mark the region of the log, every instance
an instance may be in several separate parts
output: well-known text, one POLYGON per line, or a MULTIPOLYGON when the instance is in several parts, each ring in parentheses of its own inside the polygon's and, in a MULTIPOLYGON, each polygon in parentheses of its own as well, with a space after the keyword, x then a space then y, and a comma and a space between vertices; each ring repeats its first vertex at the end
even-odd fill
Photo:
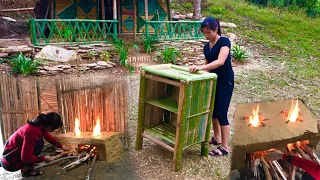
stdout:
POLYGON ((32 7, 28 8, 24 8, 10 9, 0 9, 0 12, 12 12, 27 11, 31 11, 32 10, 33 12, 34 8, 35 7, 32 7))
POLYGON ((97 157, 97 153, 95 153, 95 154, 92 161, 91 165, 88 171, 86 176, 86 180, 90 180, 91 172, 92 174, 93 167, 96 161, 97 157))
POLYGON ((66 151, 59 154, 60 155, 52 156, 52 160, 56 160, 68 155, 69 153, 69 151, 66 151))
POLYGON ((9 46, 5 48, 0 48, 0 53, 6 53, 11 54, 23 52, 32 52, 33 50, 33 48, 29 46, 23 45, 19 46, 9 46))
POLYGON ((262 163, 261 163, 265 173, 266 179, 267 180, 272 180, 272 177, 270 173, 268 168, 269 166, 268 165, 263 158, 261 159, 262 163))
POLYGON ((276 169, 280 174, 282 178, 282 179, 287 180, 287 179, 281 167, 277 161, 272 161, 272 162, 276 169))
POLYGON ((60 161, 70 159, 78 157, 76 156, 67 156, 69 157, 64 157, 53 161, 49 163, 44 164, 36 166, 37 167, 34 167, 35 170, 38 169, 52 165, 60 161))

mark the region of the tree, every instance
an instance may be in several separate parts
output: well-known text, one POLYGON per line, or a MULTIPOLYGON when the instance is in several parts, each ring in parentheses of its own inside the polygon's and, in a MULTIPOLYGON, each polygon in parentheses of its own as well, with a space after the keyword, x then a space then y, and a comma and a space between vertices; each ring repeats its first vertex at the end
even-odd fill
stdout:
POLYGON ((201 0, 194 0, 194 4, 193 17, 194 20, 200 20, 201 5, 201 0))

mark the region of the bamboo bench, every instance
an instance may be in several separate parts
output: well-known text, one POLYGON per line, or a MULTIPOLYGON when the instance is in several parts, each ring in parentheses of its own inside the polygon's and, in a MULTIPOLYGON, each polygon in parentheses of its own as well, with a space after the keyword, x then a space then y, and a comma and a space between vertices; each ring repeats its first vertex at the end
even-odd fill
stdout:
POLYGON ((136 142, 136 150, 141 150, 144 137, 168 150, 173 152, 173 167, 174 171, 180 171, 182 164, 182 152, 185 148, 201 143, 201 155, 208 158, 208 153, 211 122, 211 117, 214 106, 214 101, 217 75, 215 74, 202 71, 198 71, 195 73, 190 73, 188 68, 169 64, 157 65, 142 67, 140 78, 140 88, 139 101, 138 120, 136 142))

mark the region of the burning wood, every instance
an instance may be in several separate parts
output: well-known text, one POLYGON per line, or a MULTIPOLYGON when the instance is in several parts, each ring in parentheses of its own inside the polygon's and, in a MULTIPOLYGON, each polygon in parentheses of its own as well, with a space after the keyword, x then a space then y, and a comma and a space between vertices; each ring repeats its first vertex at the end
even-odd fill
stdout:
POLYGON ((80 126, 80 122, 78 118, 76 118, 75 121, 75 129, 74 127, 75 134, 76 136, 80 136, 81 135, 80 126))
MULTIPOLYGON (((241 179, 254 179, 258 180, 262 179, 271 180, 300 180, 304 171, 301 169, 292 165, 287 162, 282 160, 274 161, 266 161, 264 158, 268 151, 260 151, 252 153, 246 153, 246 162, 247 166, 246 170, 246 174, 243 174, 241 179)), ((287 154, 299 156, 306 159, 312 160, 318 163, 319 159, 308 145, 309 141, 299 141, 294 143, 287 144, 286 150, 287 149, 287 154)))
POLYGON ((285 116, 287 121, 285 122, 287 123, 291 122, 292 123, 299 121, 304 121, 301 118, 300 110, 299 105, 299 103, 298 98, 296 101, 292 100, 290 110, 288 111, 281 111, 285 116))
POLYGON ((92 157, 96 156, 97 152, 97 151, 95 146, 85 145, 78 145, 80 154, 78 156, 79 159, 78 159, 75 161, 62 168, 63 169, 67 169, 65 170, 70 171, 82 165, 83 164, 88 162, 92 157), (80 157, 83 155, 85 157, 80 157))
POLYGON ((93 136, 99 136, 101 133, 100 119, 98 118, 97 117, 95 128, 94 126, 93 132, 93 136))

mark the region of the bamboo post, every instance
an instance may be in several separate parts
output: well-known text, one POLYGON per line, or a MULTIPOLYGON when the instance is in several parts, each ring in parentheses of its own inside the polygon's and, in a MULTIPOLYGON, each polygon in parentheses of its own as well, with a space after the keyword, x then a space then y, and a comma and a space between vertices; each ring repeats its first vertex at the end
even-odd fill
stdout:
POLYGON ((189 91, 189 83, 184 82, 186 81, 181 81, 179 96, 178 113, 177 117, 176 134, 174 152, 173 163, 173 167, 174 171, 178 171, 181 169, 182 165, 182 156, 183 144, 185 135, 186 125, 185 123, 186 119, 186 113, 188 106, 186 102, 185 104, 185 99, 188 99, 189 91))
POLYGON ((54 9, 54 4, 56 1, 55 0, 51 0, 50 3, 50 15, 51 17, 49 18, 54 19, 55 19, 54 15, 55 16, 54 12, 55 14, 54 9))
POLYGON ((137 132, 136 141, 136 150, 141 150, 142 148, 142 143, 143 137, 142 139, 142 134, 144 130, 145 112, 145 107, 146 101, 145 103, 146 93, 146 75, 145 71, 142 70, 140 76, 140 84, 139 101, 138 118, 137 132))
POLYGON ((38 100, 37 98, 38 102, 38 109, 41 113, 41 93, 39 80, 36 80, 37 95, 38 100))
POLYGON ((133 0, 133 12, 134 10, 133 16, 134 30, 134 38, 136 41, 137 26, 137 0, 133 0))
POLYGON ((145 24, 146 34, 146 38, 148 38, 149 32, 148 25, 148 21, 147 23, 148 19, 148 0, 144 0, 145 4, 145 24))
MULTIPOLYGON (((2 109, 3 111, 2 96, 3 98, 2 89, 0 85, 0 128, 2 141, 2 145, 1 143, 0 146, 3 146, 5 142, 4 127, 3 127, 4 125, 3 120, 3 116, 2 109)), ((3 84, 2 82, 1 84, 3 84)))
POLYGON ((105 1, 103 0, 101 1, 101 5, 102 11, 101 9, 102 13, 102 19, 105 20, 106 20, 105 15, 105 1))
MULTIPOLYGON (((113 0, 113 20, 117 20, 117 0, 113 0)), ((113 24, 113 32, 115 40, 117 41, 117 26, 114 22, 113 24)))
POLYGON ((215 97, 216 79, 212 80, 210 84, 210 88, 209 93, 210 91, 209 98, 211 95, 211 99, 208 101, 209 107, 209 112, 207 116, 207 123, 206 127, 205 138, 204 142, 202 142, 201 147, 201 155, 207 157, 208 157, 209 151, 209 146, 210 132, 212 121, 212 114, 214 106, 215 97))

